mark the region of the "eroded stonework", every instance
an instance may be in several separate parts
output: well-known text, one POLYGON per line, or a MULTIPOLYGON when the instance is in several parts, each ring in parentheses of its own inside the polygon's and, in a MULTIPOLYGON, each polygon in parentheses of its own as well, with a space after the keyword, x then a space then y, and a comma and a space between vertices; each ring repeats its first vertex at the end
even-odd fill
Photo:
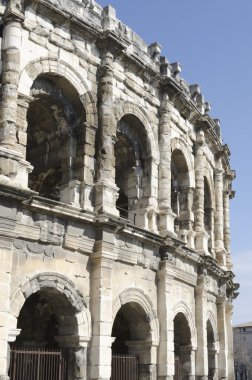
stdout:
POLYGON ((118 19, 112 6, 103 8, 93 1, 82 0, 0 0, 1 26, 0 184, 0 380, 13 378, 13 364, 9 367, 14 348, 31 347, 36 350, 53 348, 67 352, 68 372, 64 379, 120 380, 113 363, 122 355, 131 356, 137 363, 136 370, 139 380, 206 379, 233 379, 232 302, 238 286, 233 280, 230 240, 229 200, 233 197, 232 182, 236 174, 229 166, 229 147, 222 142, 219 120, 209 117, 210 104, 206 102, 197 84, 189 85, 181 76, 181 64, 171 63, 161 55, 161 47, 157 42, 147 46, 144 41, 118 19))

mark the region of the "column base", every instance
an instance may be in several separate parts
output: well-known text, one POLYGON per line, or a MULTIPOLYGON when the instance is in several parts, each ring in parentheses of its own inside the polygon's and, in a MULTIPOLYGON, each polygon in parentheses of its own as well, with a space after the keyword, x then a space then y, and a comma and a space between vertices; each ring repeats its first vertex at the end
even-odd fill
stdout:
POLYGON ((28 175, 32 172, 33 168, 31 164, 25 160, 21 154, 15 151, 2 147, 0 147, 0 171, 1 173, 0 178, 0 182, 12 186, 17 187, 28 188, 28 175))
POLYGON ((201 231, 203 232, 196 232, 195 241, 195 249, 198 253, 202 254, 209 255, 208 242, 210 237, 208 233, 205 231, 201 231))
POLYGON ((64 203, 69 204, 78 208, 80 207, 80 181, 74 180, 70 181, 68 182, 70 183, 61 186, 60 193, 60 201, 64 203))
POLYGON ((147 229, 155 233, 157 233, 156 218, 156 212, 153 208, 147 207, 146 208, 136 209, 135 212, 135 225, 142 228, 147 229))
POLYGON ((216 259, 219 265, 223 267, 226 267, 227 262, 226 257, 226 250, 222 241, 216 241, 215 244, 215 249, 216 259))
POLYGON ((116 208, 116 201, 118 197, 118 190, 119 190, 117 186, 109 180, 104 180, 100 181, 94 185, 95 193, 95 206, 94 211, 98 213, 107 213, 115 216, 119 216, 119 212, 116 208))
POLYGON ((93 191, 93 186, 83 182, 81 185, 81 194, 80 198, 81 208, 84 210, 93 212, 92 211, 94 210, 93 203, 93 194, 92 189, 93 191))
POLYGON ((160 210, 159 213, 159 227, 160 235, 163 236, 167 235, 167 233, 175 233, 174 228, 174 221, 177 215, 170 209, 166 209, 164 210, 160 210))

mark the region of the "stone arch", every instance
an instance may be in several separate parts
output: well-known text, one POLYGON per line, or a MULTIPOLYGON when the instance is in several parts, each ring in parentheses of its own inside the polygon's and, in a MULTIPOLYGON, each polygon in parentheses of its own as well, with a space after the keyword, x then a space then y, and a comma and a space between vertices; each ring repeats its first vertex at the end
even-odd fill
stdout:
POLYGON ((126 304, 131 302, 139 304, 145 312, 150 325, 152 341, 155 345, 159 343, 159 322, 157 314, 155 310, 152 302, 149 296, 140 289, 132 288, 123 291, 116 299, 113 305, 113 320, 114 320, 118 312, 122 306, 126 304))
POLYGON ((98 125, 97 114, 96 101, 96 97, 89 89, 87 85, 80 74, 69 64, 61 60, 57 60, 56 58, 39 58, 41 59, 34 60, 28 63, 22 71, 20 76, 19 87, 19 94, 29 97, 32 85, 34 81, 38 76, 42 74, 57 75, 66 79, 74 88, 76 90, 85 109, 86 113, 87 122, 89 125, 96 126, 98 125))
POLYGON ((157 144, 151 127, 149 123, 149 119, 147 113, 140 107, 130 102, 124 102, 118 106, 118 103, 114 110, 116 121, 117 122, 119 122, 124 116, 129 115, 133 115, 140 120, 144 127, 146 132, 147 138, 149 144, 149 148, 151 153, 151 157, 152 157, 156 164, 158 164, 159 160, 159 154, 157 144))
POLYGON ((78 290, 76 284, 71 280, 62 274, 53 272, 42 272, 30 276, 17 288, 12 297, 10 304, 11 324, 11 328, 15 329, 17 325, 17 319, 24 304, 27 298, 33 294, 45 288, 51 288, 57 290, 61 294, 65 295, 69 302, 76 312, 75 314, 78 326, 79 339, 83 338, 90 339, 91 335, 91 316, 84 298, 78 290))
POLYGON ((177 149, 177 150, 181 151, 185 159, 188 169, 189 183, 189 187, 195 187, 195 179, 194 166, 192 156, 188 150, 188 145, 180 138, 176 137, 171 140, 171 153, 177 149))
POLYGON ((191 332, 191 339, 192 349, 196 350, 197 346, 197 336, 195 323, 194 318, 191 311, 187 305, 183 302, 179 302, 174 308, 174 318, 175 318, 177 314, 182 313, 186 319, 191 332))

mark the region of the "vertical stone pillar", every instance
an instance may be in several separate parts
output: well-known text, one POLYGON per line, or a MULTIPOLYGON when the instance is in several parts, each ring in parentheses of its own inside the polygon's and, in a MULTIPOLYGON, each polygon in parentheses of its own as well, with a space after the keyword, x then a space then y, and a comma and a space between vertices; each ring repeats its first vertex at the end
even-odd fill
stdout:
POLYGON ((8 342, 10 333, 9 329, 10 321, 10 292, 13 248, 12 243, 15 237, 14 233, 16 213, 16 209, 13 204, 10 205, 2 199, 2 204, 0 211, 1 218, 0 219, 1 228, 0 245, 0 279, 0 380, 8 380, 9 352, 9 346, 8 342), (6 228, 6 235, 4 231, 6 228))
POLYGON ((11 267, 12 263, 12 252, 10 244, 6 239, 0 238, 0 260, 1 264, 0 269, 0 379, 3 380, 8 379, 9 353, 8 339, 9 331, 9 320, 10 298, 11 267))
POLYGON ((25 160, 26 158, 27 135, 27 113, 29 106, 33 99, 32 97, 25 96, 20 94, 17 103, 17 126, 16 124, 17 132, 17 150, 21 153, 24 158, 25 160))
POLYGON ((27 175, 23 177, 19 172, 25 172, 26 167, 29 171, 29 164, 25 161, 22 153, 20 153, 17 147, 18 143, 17 138, 21 137, 17 134, 17 109, 18 91, 20 68, 20 54, 21 48, 22 26, 21 24, 23 16, 11 1, 6 10, 4 17, 4 25, 2 47, 2 79, 1 92, 0 115, 0 170, 1 174, 0 178, 6 182, 27 187, 27 175))
POLYGON ((94 160, 95 152, 95 145, 96 131, 96 127, 86 125, 85 141, 84 158, 84 166, 83 181, 81 185, 81 207, 86 210, 93 211, 93 207, 91 199, 91 194, 94 183, 94 178, 93 174, 95 169, 95 158, 94 160))
POLYGON ((112 319, 112 287, 113 255, 113 248, 114 232, 102 226, 97 232, 97 236, 95 253, 91 255, 92 264, 91 283, 91 303, 92 325, 93 327, 90 354, 90 379, 109 380, 111 375, 111 361, 112 355, 111 348, 112 340, 111 336, 113 320, 112 319))
POLYGON ((174 326, 172 310, 172 302, 173 292, 174 276, 172 268, 173 264, 169 261, 163 260, 160 265, 160 269, 158 273, 158 313, 160 324, 160 341, 158 349, 158 380, 172 380, 175 373, 174 350, 174 326))
POLYGON ((196 295, 196 311, 195 309, 197 332, 197 340, 196 363, 196 368, 195 370, 197 379, 206 380, 208 379, 208 361, 207 338, 207 323, 206 316, 207 294, 207 288, 206 284, 207 280, 207 272, 204 268, 201 273, 198 277, 198 282, 195 293, 196 295))
POLYGON ((160 152, 159 175, 159 192, 158 196, 159 200, 159 230, 161 235, 166 235, 168 231, 174 233, 174 221, 176 216, 173 212, 171 208, 171 130, 170 121, 172 109, 172 104, 170 103, 168 95, 164 93, 159 112, 160 116, 159 133, 159 146, 160 152))
POLYGON ((224 296, 220 296, 217 300, 217 311, 219 342, 219 368, 218 372, 219 378, 223 379, 227 379, 228 377, 228 345, 227 334, 226 313, 226 297, 224 296))
POLYGON ((216 167, 214 175, 215 183, 215 198, 216 202, 215 207, 215 249, 216 257, 218 264, 222 266, 226 266, 226 254, 224 246, 224 227, 223 222, 224 218, 223 207, 223 171, 221 159, 219 157, 216 167))
POLYGON ((195 248, 199 253, 208 254, 208 243, 209 235, 206 233, 204 223, 204 174, 205 161, 204 148, 205 140, 204 133, 205 132, 201 131, 197 134, 197 138, 195 144, 195 191, 194 214, 194 223, 196 236, 195 237, 195 248))
POLYGON ((227 329, 228 349, 228 380, 233 380, 234 378, 234 363, 233 344, 233 333, 232 322, 233 306, 231 303, 227 303, 226 306, 226 323, 227 329))
POLYGON ((231 256, 230 239, 230 199, 232 199, 234 195, 234 191, 233 193, 229 188, 229 177, 226 176, 224 183, 223 203, 224 213, 224 245, 226 252, 226 261, 227 269, 230 270, 233 268, 231 256))
POLYGON ((100 212, 98 213, 106 212, 110 214, 119 215, 119 213, 116 209, 116 201, 118 194, 118 189, 115 184, 115 161, 114 146, 116 139, 116 123, 114 115, 113 102, 113 55, 107 51, 104 56, 98 75, 99 75, 98 92, 98 119, 99 123, 98 138, 97 164, 96 173, 95 196, 95 211, 100 212))

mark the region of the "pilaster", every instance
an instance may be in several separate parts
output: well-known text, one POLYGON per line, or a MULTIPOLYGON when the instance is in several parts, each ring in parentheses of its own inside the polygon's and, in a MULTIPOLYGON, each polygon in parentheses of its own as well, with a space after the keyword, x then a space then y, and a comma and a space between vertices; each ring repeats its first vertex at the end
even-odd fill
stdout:
POLYGON ((228 345, 227 332, 226 311, 226 297, 224 296, 220 296, 217 300, 217 311, 219 342, 219 370, 218 372, 219 378, 224 379, 228 379, 228 345))
POLYGON ((20 56, 22 32, 22 24, 23 16, 16 8, 9 4, 4 17, 4 24, 2 48, 2 79, 1 92, 0 115, 0 171, 1 173, 0 180, 11 185, 18 186, 27 187, 28 174, 31 170, 29 163, 25 161, 24 154, 24 149, 20 149, 18 140, 23 137, 17 130, 17 117, 18 91, 20 68, 20 56))
POLYGON ((215 248, 216 256, 218 264, 225 267, 226 265, 226 252, 224 246, 224 228, 223 221, 224 217, 223 208, 223 171, 221 159, 219 157, 216 167, 214 175, 215 183, 215 197, 216 201, 215 210, 215 248))
POLYGON ((205 132, 201 131, 197 134, 197 138, 195 144, 195 193, 194 216, 195 218, 194 223, 196 236, 195 237, 195 249, 200 253, 204 254, 208 254, 208 245, 209 235, 206 233, 204 223, 204 171, 205 161, 204 148, 205 140, 204 133, 205 132))
POLYGON ((224 208, 224 246, 226 250, 226 256, 227 268, 228 270, 232 270, 233 266, 231 257, 230 238, 230 201, 233 197, 233 192, 228 189, 227 182, 225 185, 225 189, 223 194, 224 202, 223 200, 224 208))
POLYGON ((81 208, 89 211, 93 211, 92 192, 94 184, 94 180, 95 160, 95 155, 96 137, 97 127, 86 125, 85 128, 85 136, 84 159, 84 165, 83 182, 81 183, 80 196, 80 200, 81 208))
POLYGON ((116 136, 116 123, 114 115, 113 102, 113 62, 114 58, 110 51, 106 51, 103 58, 101 66, 99 70, 98 97, 98 120, 99 124, 98 135, 98 143, 97 164, 96 173, 95 196, 95 211, 100 213, 105 212, 119 216, 119 212, 116 208, 116 200, 118 195, 118 189, 115 184, 115 159, 114 148, 116 136))
POLYGON ((174 233, 174 222, 176 215, 172 212, 171 205, 171 130, 170 121, 172 109, 172 105, 167 94, 163 94, 163 98, 161 104, 159 112, 160 116, 159 133, 159 146, 160 152, 159 175, 159 191, 158 195, 159 201, 159 228, 160 234, 165 235, 168 231, 174 233))
POLYGON ((112 290, 112 276, 114 256, 113 255, 113 250, 114 232, 103 226, 97 229, 97 234, 95 252, 91 256, 92 267, 91 280, 91 306, 93 333, 90 352, 90 379, 109 380, 111 375, 111 365, 112 353, 111 348, 112 340, 111 336, 113 320, 112 311, 112 301, 113 297, 112 290))
POLYGON ((228 350, 228 358, 227 356, 228 364, 228 380, 233 380, 235 376, 234 375, 234 368, 233 339, 232 317, 233 311, 233 305, 230 303, 226 303, 226 324, 227 330, 228 350))
POLYGON ((10 335, 15 336, 9 331, 10 321, 10 295, 11 275, 12 265, 13 247, 12 243, 15 237, 14 231, 15 225, 16 208, 12 205, 10 205, 2 200, 2 206, 0 209, 1 218, 0 219, 0 286, 0 379, 8 380, 9 358, 10 353, 9 348, 10 335))
POLYGON ((172 262, 164 260, 160 264, 160 269, 158 273, 158 313, 160 324, 160 341, 158 349, 158 380, 172 380, 175 373, 174 370, 175 363, 174 360, 174 328, 171 299, 172 300, 173 291, 174 275, 172 267, 172 262))
POLYGON ((208 361, 207 338, 207 327, 206 329, 207 323, 206 317, 207 295, 207 271, 203 268, 201 273, 198 277, 198 283, 195 292, 196 300, 196 309, 195 316, 196 314, 197 337, 196 365, 195 371, 196 373, 196 379, 204 380, 208 380, 208 361))

